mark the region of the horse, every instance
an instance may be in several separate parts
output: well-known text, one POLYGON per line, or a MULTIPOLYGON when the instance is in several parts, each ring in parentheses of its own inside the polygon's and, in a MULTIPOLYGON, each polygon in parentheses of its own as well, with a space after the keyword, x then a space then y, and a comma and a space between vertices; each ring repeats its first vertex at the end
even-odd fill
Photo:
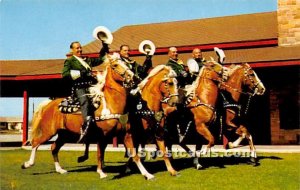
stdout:
MULTIPOLYGON (((115 56, 105 55, 108 57, 105 61, 108 65, 104 73, 105 82, 101 84, 103 89, 94 89, 94 91, 100 91, 104 100, 95 112, 96 127, 92 128, 95 131, 97 143, 97 161, 98 159, 97 171, 102 179, 108 176, 103 172, 102 167, 103 157, 105 150, 106 139, 109 135, 118 131, 125 130, 124 144, 129 148, 131 154, 134 155, 133 143, 130 131, 130 126, 125 123, 120 121, 124 111, 127 96, 126 91, 122 84, 132 82, 134 74, 122 61, 115 56)), ((40 107, 34 115, 33 122, 32 141, 31 139, 32 149, 30 159, 23 164, 21 168, 25 169, 34 165, 36 152, 39 146, 55 135, 58 134, 56 141, 51 145, 51 149, 55 164, 55 168, 56 172, 63 174, 68 172, 60 166, 58 158, 58 153, 61 147, 65 144, 68 139, 75 142, 79 137, 81 125, 83 121, 81 114, 65 114, 59 111, 58 106, 63 99, 64 98, 58 98, 47 103, 40 107), (75 138, 71 138, 71 133, 77 137, 75 138)), ((133 158, 133 159, 143 176, 147 179, 151 179, 155 177, 145 169, 137 154, 133 158)))
POLYGON ((247 114, 251 98, 256 95, 263 95, 266 89, 261 81, 258 77, 254 70, 247 63, 243 63, 239 65, 232 65, 229 71, 229 76, 228 80, 222 82, 220 86, 221 90, 220 92, 222 99, 223 104, 224 114, 223 114, 226 126, 223 130, 228 133, 228 132, 233 131, 239 136, 238 139, 233 142, 229 142, 226 146, 228 148, 234 148, 238 146, 245 137, 248 141, 250 149, 250 160, 256 164, 256 150, 253 141, 252 137, 242 120, 242 117, 247 114), (245 95, 249 96, 246 108, 243 109, 244 113, 241 113, 242 109, 242 106, 239 102, 241 95, 245 95))
MULTIPOLYGON (((210 124, 214 121, 215 117, 215 107, 217 100, 219 90, 217 85, 221 82, 223 75, 223 66, 213 60, 208 61, 206 65, 202 67, 196 79, 193 84, 186 87, 184 91, 187 91, 186 99, 187 99, 183 107, 175 112, 171 113, 168 118, 167 123, 169 133, 168 138, 170 138, 168 144, 168 149, 171 149, 172 144, 176 143, 180 145, 188 154, 193 153, 186 145, 185 141, 190 139, 186 138, 189 131, 193 135, 196 144, 196 150, 201 149, 202 145, 199 141, 200 136, 204 137, 208 142, 207 146, 205 148, 202 152, 202 154, 207 154, 208 150, 214 145, 214 137, 208 128, 210 124), (185 127, 182 135, 181 131, 182 126, 185 127)), ((197 169, 203 168, 199 163, 196 157, 193 162, 197 169)))
MULTIPOLYGON (((178 172, 172 167, 166 148, 164 140, 164 129, 165 117, 170 113, 176 109, 176 105, 178 102, 178 92, 177 85, 176 74, 171 67, 163 65, 158 65, 152 69, 146 78, 139 83, 137 88, 139 93, 138 92, 137 104, 133 110, 131 110, 132 115, 128 118, 134 118, 140 120, 145 133, 150 133, 150 137, 155 138, 157 146, 161 152, 166 166, 168 171, 173 176, 178 175, 178 172)), ((127 163, 130 163, 131 159, 130 157, 127 163)), ((135 135, 141 135, 139 132, 135 135)), ((136 129, 139 127, 137 125, 136 129)), ((138 149, 138 143, 137 146, 138 149)))

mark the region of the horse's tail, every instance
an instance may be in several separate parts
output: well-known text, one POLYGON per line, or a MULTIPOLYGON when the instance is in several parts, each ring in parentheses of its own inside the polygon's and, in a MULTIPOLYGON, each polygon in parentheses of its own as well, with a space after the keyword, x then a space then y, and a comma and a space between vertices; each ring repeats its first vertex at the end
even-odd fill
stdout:
POLYGON ((42 118, 42 114, 45 106, 49 104, 52 100, 48 99, 50 100, 46 100, 41 103, 40 103, 33 116, 32 123, 32 135, 31 137, 32 139, 40 136, 41 135, 41 131, 40 124, 42 118))

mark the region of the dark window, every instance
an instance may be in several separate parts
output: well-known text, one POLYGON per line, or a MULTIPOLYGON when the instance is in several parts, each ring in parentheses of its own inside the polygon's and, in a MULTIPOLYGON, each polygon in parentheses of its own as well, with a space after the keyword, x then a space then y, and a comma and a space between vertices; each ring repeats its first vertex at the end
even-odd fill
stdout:
POLYGON ((280 127, 282 129, 299 129, 299 106, 298 91, 299 87, 295 88, 298 86, 288 86, 284 88, 280 91, 279 99, 280 127))

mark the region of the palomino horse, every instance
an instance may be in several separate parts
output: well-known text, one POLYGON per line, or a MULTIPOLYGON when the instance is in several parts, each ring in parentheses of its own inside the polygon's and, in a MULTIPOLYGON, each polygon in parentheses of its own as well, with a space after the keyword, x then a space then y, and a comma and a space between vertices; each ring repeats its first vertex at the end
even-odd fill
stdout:
MULTIPOLYGON (((208 145, 206 147, 202 152, 204 155, 214 144, 214 137, 208 128, 211 122, 213 122, 215 118, 215 105, 217 100, 218 94, 218 85, 222 78, 223 71, 223 67, 218 63, 212 60, 204 66, 201 69, 198 76, 191 86, 190 86, 185 89, 187 92, 187 101, 185 105, 182 110, 178 110, 178 113, 173 112, 177 120, 175 123, 170 120, 174 120, 171 115, 168 119, 169 122, 167 126, 170 132, 170 136, 175 134, 178 138, 176 143, 172 139, 170 144, 168 144, 168 148, 171 149, 172 144, 177 143, 189 153, 191 153, 191 151, 184 142, 188 131, 195 130, 191 127, 194 125, 197 134, 202 136, 208 141, 208 145), (185 129, 183 135, 180 129, 180 125, 184 125, 185 129)), ((197 169, 200 169, 202 166, 198 163, 198 159, 194 159, 194 164, 197 169)), ((200 142, 195 142, 198 148, 200 142)), ((200 140, 198 137, 196 141, 200 140)))
MULTIPOLYGON (((97 127, 94 127, 97 132, 97 154, 98 162, 97 171, 100 175, 100 178, 104 178, 107 176, 102 169, 102 159, 105 149, 105 138, 111 133, 126 128, 126 133, 124 138, 124 142, 133 155, 134 151, 132 139, 130 132, 129 125, 125 127, 120 123, 120 116, 123 114, 126 102, 126 90, 122 85, 123 82, 133 82, 133 74, 125 64, 117 58, 107 55, 108 59, 105 60, 109 62, 109 66, 106 67, 105 78, 105 82, 102 86, 101 94, 104 95, 105 102, 101 102, 100 107, 95 112, 96 123, 97 127)), ((58 153, 60 149, 66 142, 66 136, 60 135, 68 131, 77 134, 77 138, 73 140, 76 142, 83 120, 81 114, 63 114, 58 110, 58 106, 62 99, 56 99, 41 107, 36 113, 33 118, 33 128, 31 144, 32 144, 32 152, 29 160, 23 164, 22 168, 28 168, 34 165, 36 152, 39 146, 55 135, 58 134, 57 140, 51 146, 52 153, 55 163, 55 168, 57 172, 62 174, 68 172, 60 166, 58 159, 58 153)), ((142 164, 137 154, 133 159, 142 174, 148 179, 155 177, 147 171, 142 164)), ((71 136, 69 132, 67 136, 71 136)))
POLYGON ((250 148, 251 153, 250 157, 252 162, 256 162, 256 152, 251 134, 249 132, 242 122, 240 117, 241 107, 239 103, 240 98, 242 94, 249 95, 248 103, 244 109, 245 113, 241 114, 247 114, 248 109, 251 97, 255 95, 263 95, 265 91, 265 87, 254 71, 247 63, 244 63, 240 65, 235 65, 230 69, 229 74, 229 78, 225 82, 221 83, 221 96, 223 100, 223 104, 225 111, 225 120, 226 126, 225 130, 235 131, 239 136, 239 137, 236 141, 227 143, 228 148, 233 148, 238 147, 242 140, 245 138, 248 140, 250 148))
MULTIPOLYGON (((159 65, 152 69, 148 76, 138 85, 139 93, 140 97, 134 111, 134 117, 138 118, 142 120, 143 129, 146 131, 152 131, 151 135, 155 136, 157 145, 161 152, 168 171, 173 176, 177 175, 178 173, 172 166, 167 153, 163 136, 164 136, 164 129, 165 115, 172 111, 176 109, 175 105, 178 103, 178 92, 177 85, 176 74, 170 67, 163 65, 159 65)), ((130 157, 129 163, 131 159, 130 157)))

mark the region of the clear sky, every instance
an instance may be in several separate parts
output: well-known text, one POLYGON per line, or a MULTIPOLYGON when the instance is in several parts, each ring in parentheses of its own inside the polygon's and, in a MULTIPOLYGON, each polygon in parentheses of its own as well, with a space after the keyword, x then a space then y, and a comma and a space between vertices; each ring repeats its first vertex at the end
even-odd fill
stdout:
MULTIPOLYGON (((276 11, 277 7, 277 0, 0 0, 0 60, 23 60, 65 58, 65 54, 69 51, 69 44, 73 41, 80 41, 83 45, 93 41, 92 32, 96 26, 103 25, 107 27, 113 32, 124 26, 129 25, 152 23, 215 17, 252 13, 276 11)), ((13 98, 0 98, 0 116, 22 116, 22 100, 13 98)), ((31 99, 31 104, 34 100, 37 105, 40 99, 31 99)))

